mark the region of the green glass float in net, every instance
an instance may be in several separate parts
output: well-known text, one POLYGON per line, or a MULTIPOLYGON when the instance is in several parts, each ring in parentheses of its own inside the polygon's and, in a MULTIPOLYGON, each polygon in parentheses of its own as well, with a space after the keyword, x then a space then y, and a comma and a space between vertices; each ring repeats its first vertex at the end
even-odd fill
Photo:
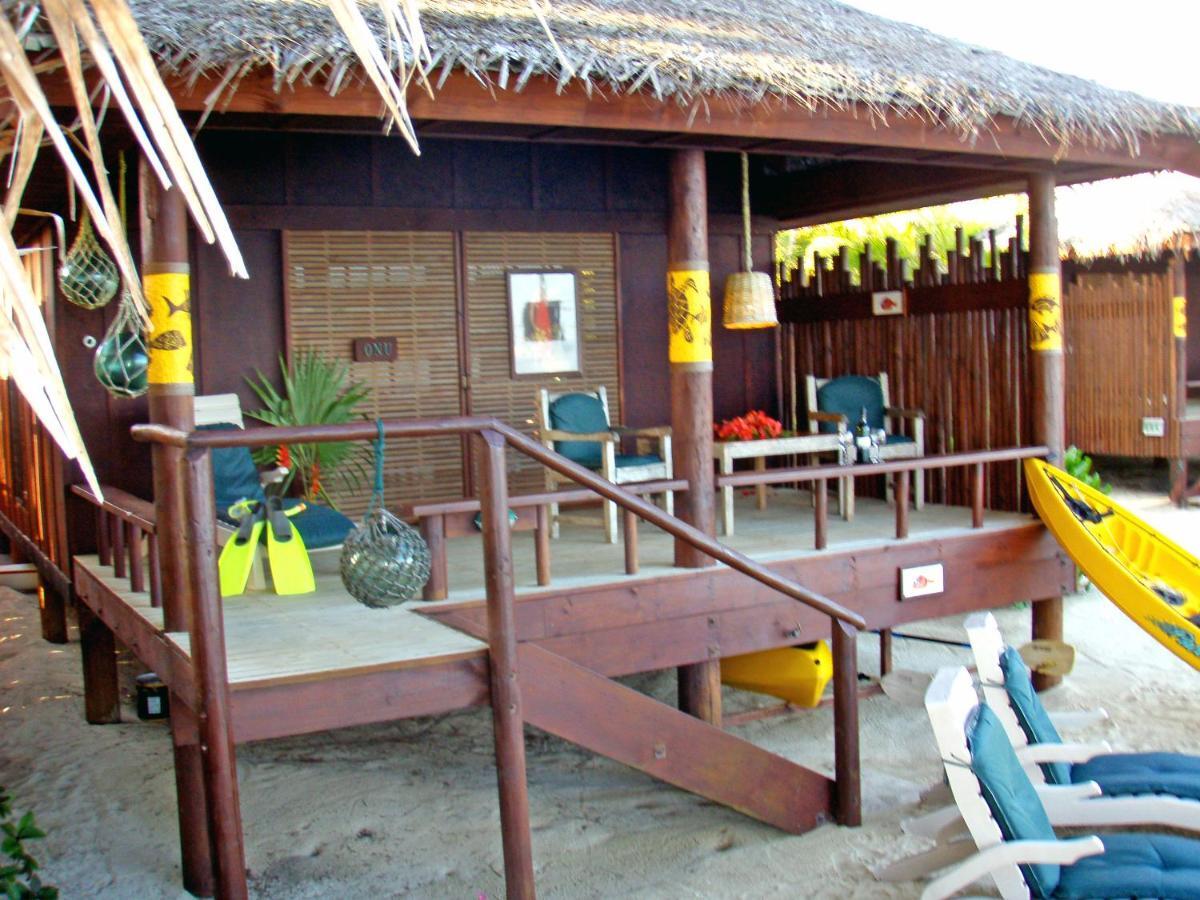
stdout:
POLYGON ((59 270, 59 285, 63 295, 71 303, 87 309, 93 309, 105 306, 115 295, 119 286, 119 278, 116 266, 96 240, 88 213, 84 211, 76 237, 59 270))
POLYGON ((118 398, 132 398, 146 393, 148 386, 149 355, 143 331, 143 322, 136 309, 131 294, 124 292, 120 301, 116 316, 95 351, 93 367, 96 377, 109 393, 118 398))
POLYGON ((375 485, 369 508, 362 521, 345 539, 340 559, 340 572, 345 589, 360 602, 369 607, 382 608, 394 606, 417 597, 428 580, 430 572, 430 555, 427 545, 419 533, 384 508, 383 482, 384 443, 382 421, 377 421, 378 437, 375 443, 375 485))

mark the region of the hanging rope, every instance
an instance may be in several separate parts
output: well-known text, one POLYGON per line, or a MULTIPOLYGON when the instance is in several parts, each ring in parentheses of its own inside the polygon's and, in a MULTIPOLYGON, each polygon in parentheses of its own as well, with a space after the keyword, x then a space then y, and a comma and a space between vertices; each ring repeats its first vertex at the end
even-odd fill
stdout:
POLYGON ((741 175, 743 230, 743 271, 748 272, 752 271, 752 257, 751 248, 752 244, 750 194, 749 181, 749 154, 743 151, 740 155, 741 169, 741 175))
POLYGON ((375 477, 370 504, 361 524, 348 535, 344 542, 340 562, 341 577, 348 592, 364 605, 374 608, 385 608, 416 598, 430 576, 430 553, 424 540, 418 532, 385 509, 384 483, 385 441, 383 421, 376 419, 377 437, 374 443, 375 461, 375 477))

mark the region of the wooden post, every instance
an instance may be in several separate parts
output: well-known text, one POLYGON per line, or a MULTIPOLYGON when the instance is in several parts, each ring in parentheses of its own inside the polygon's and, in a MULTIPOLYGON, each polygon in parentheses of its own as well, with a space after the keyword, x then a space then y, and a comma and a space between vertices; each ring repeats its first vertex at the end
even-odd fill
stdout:
POLYGON ((535 897, 535 889, 526 774, 525 751, 514 612, 515 600, 511 548, 511 533, 507 517, 508 497, 504 437, 494 432, 486 431, 474 438, 478 468, 486 581, 491 700, 507 897, 511 900, 524 900, 535 897))
MULTIPOLYGON (((696 149, 673 150, 670 160, 670 195, 667 280, 673 459, 675 477, 688 480, 689 490, 676 496, 676 515, 706 534, 715 537, 715 515, 712 440, 712 309, 708 254, 706 171, 704 151, 696 149)), ((679 693, 681 709, 717 725, 720 720, 719 659, 679 668, 679 693)), ((707 556, 689 544, 677 539, 673 548, 676 566, 698 568, 712 564, 707 556)))
POLYGON ((418 525, 420 532, 430 552, 430 575, 423 589, 423 600, 430 601, 447 599, 448 591, 448 565, 445 535, 445 520, 443 514, 421 516, 418 525))
POLYGON ((120 722, 119 688, 114 635, 110 628, 94 614, 86 604, 80 602, 77 606, 77 616, 80 636, 86 721, 91 724, 107 724, 120 722))
MULTIPOLYGON (((1037 172, 1029 176, 1030 243, 1028 277, 1029 285, 1029 335, 1031 354, 1033 429, 1034 443, 1046 445, 1050 449, 1049 462, 1061 466, 1065 448, 1065 375, 1061 279, 1054 191, 1055 179, 1051 172, 1037 172)), ((1063 640, 1062 597, 1053 597, 1034 602, 1032 616, 1032 634, 1035 639, 1063 640)), ((1060 683, 1062 677, 1034 674, 1034 685, 1040 691, 1060 683)))
MULTIPOLYGON (((203 779, 214 882, 217 896, 224 900, 244 900, 248 896, 232 725, 232 707, 228 682, 222 609, 217 582, 216 525, 214 513, 211 460, 206 450, 188 452, 184 459, 185 532, 190 575, 191 619, 191 658, 194 672, 200 745, 203 759, 203 779)), ((181 833, 185 825, 185 815, 195 816, 197 811, 180 806, 181 833)), ((182 780, 194 783, 195 772, 177 773, 177 787, 182 780)), ((187 737, 180 728, 172 730, 176 740, 187 737)), ((180 745, 176 745, 176 762, 178 766, 180 745)))
POLYGON ((858 718, 857 630, 841 621, 831 619, 834 676, 835 804, 837 821, 840 825, 855 827, 862 824, 860 762, 858 718))
POLYGON ((976 463, 973 468, 972 477, 972 528, 978 529, 983 527, 984 521, 984 510, 985 490, 984 467, 983 463, 976 463))
POLYGON ((909 531, 909 518, 910 472, 906 471, 896 472, 894 489, 896 494, 894 498, 896 510, 895 534, 897 539, 904 539, 908 537, 909 531))
MULTIPOLYGON (((151 348, 148 401, 150 422, 189 431, 194 427, 193 400, 194 392, 190 278, 186 203, 178 187, 165 192, 143 158, 139 165, 139 217, 142 241, 143 288, 150 306, 155 331, 167 321, 184 335, 188 345, 172 352, 151 348)), ((155 442, 151 450, 158 561, 165 631, 190 631, 190 578, 184 528, 185 508, 181 479, 183 460, 182 450, 155 442)), ((185 889, 198 896, 211 896, 214 889, 208 832, 194 833, 196 826, 207 821, 204 792, 185 788, 203 783, 199 743, 188 744, 185 738, 196 733, 195 728, 180 732, 173 716, 172 724, 185 889)))
POLYGON ((827 480, 822 478, 813 482, 813 488, 815 505, 814 516, 814 546, 816 550, 822 550, 827 547, 828 509, 828 485, 827 480))
POLYGON ((624 543, 624 549, 625 571, 627 575, 636 575, 639 570, 638 519, 637 515, 629 509, 623 509, 624 543))
POLYGON ((891 630, 885 628, 879 630, 880 672, 880 678, 885 677, 893 671, 893 635, 891 630))
MULTIPOLYGON (((1176 399, 1174 414, 1175 423, 1180 423, 1187 415, 1187 306, 1186 253, 1180 248, 1173 254, 1170 264, 1172 291, 1172 331, 1174 347, 1176 383, 1175 387, 1176 399)), ((1186 507, 1188 492, 1188 459, 1180 454, 1170 460, 1171 498, 1177 506, 1186 507)), ((1177 444, 1180 440, 1179 425, 1173 427, 1169 438, 1177 444)))
POLYGON ((536 507, 535 516, 535 556, 537 585, 542 586, 549 586, 552 580, 551 563, 551 531, 549 507, 546 503, 536 507))

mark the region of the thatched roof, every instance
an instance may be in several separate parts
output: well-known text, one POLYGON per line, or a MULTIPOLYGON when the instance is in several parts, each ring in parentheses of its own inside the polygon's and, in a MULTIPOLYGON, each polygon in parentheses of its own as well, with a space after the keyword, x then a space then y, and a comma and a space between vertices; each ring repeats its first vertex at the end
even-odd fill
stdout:
MULTIPOLYGON (((639 92, 704 113, 703 98, 718 95, 753 104, 772 97, 818 110, 860 104, 884 120, 895 112, 919 113, 970 140, 982 135, 998 115, 1040 132, 1052 144, 1075 143, 1136 151, 1139 136, 1165 134, 1200 136, 1200 110, 1158 102, 1058 73, 827 0, 559 0, 541 4, 561 57, 526 0, 421 0, 421 18, 434 59, 433 81, 458 68, 506 89, 520 89, 532 75, 546 75, 565 84, 575 79, 597 92, 639 92)), ((144 35, 167 69, 188 75, 203 73, 232 80, 257 67, 275 70, 278 87, 298 79, 321 82, 335 92, 354 79, 355 57, 328 9, 318 0, 129 0, 144 35)), ((360 6, 383 43, 387 36, 372 2, 360 6)))
POLYGON ((1200 179, 1174 173, 1138 175, 1057 190, 1056 199, 1060 246, 1064 255, 1086 260, 1107 257, 1154 256, 1165 250, 1178 250, 1200 246, 1200 179))

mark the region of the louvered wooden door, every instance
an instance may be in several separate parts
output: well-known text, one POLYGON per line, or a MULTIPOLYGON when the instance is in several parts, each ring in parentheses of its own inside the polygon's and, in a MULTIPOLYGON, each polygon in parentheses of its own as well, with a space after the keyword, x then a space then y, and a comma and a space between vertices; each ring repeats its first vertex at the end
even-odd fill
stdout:
MULTIPOLYGON (((621 402, 614 236, 607 233, 544 233, 472 232, 464 234, 466 312, 468 339, 469 408, 472 414, 494 416, 522 430, 532 431, 536 423, 535 395, 540 387, 562 388, 606 386, 612 422, 621 422, 621 402), (516 378, 512 377, 507 289, 507 272, 523 270, 568 269, 576 272, 581 366, 580 374, 516 378)), ((509 453, 509 490, 513 493, 541 490, 544 486, 543 467, 515 453, 509 453)))
MULTIPOLYGON (((306 231, 284 233, 289 351, 308 348, 348 363, 353 378, 372 387, 365 410, 369 415, 390 418, 437 418, 458 415, 462 410, 456 275, 455 236, 450 232, 306 231), (397 344, 396 360, 389 362, 353 362, 353 339, 395 337, 397 344)), ((462 497, 464 489, 462 443, 458 438, 392 440, 387 447, 385 481, 388 506, 417 499, 462 497)), ((331 494, 348 515, 362 512, 370 494, 370 472, 358 491, 330 483, 331 494)), ((370 468, 369 451, 362 460, 370 468)))

